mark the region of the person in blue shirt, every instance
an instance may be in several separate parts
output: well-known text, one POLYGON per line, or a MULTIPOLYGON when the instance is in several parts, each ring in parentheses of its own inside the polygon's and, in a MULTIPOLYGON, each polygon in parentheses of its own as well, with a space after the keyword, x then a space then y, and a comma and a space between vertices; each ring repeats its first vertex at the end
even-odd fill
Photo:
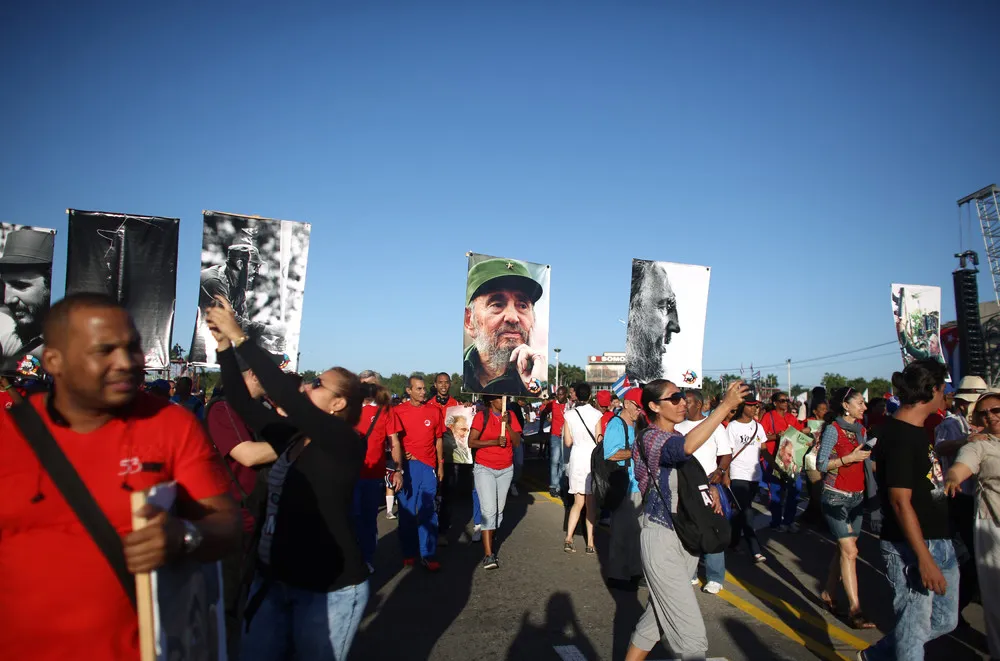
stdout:
POLYGON ((175 387, 175 394, 170 401, 180 405, 192 412, 199 420, 203 419, 205 410, 204 402, 199 398, 192 394, 193 383, 189 377, 180 377, 176 380, 175 387))
POLYGON ((643 583, 641 553, 639 543, 641 528, 642 498, 634 472, 634 465, 631 459, 631 449, 634 443, 636 422, 642 414, 641 388, 633 388, 625 393, 623 409, 620 414, 608 422, 602 443, 605 460, 616 460, 620 466, 627 466, 629 478, 628 492, 624 500, 612 513, 610 551, 608 570, 608 586, 616 589, 634 590, 643 583))

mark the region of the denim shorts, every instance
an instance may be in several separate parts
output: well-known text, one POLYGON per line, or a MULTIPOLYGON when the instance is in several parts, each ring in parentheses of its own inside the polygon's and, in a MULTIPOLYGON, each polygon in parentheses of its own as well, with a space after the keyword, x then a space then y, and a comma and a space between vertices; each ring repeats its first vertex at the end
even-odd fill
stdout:
POLYGON ((824 489, 821 498, 821 509, 834 539, 842 539, 852 537, 856 538, 860 536, 863 518, 863 492, 850 494, 824 489))

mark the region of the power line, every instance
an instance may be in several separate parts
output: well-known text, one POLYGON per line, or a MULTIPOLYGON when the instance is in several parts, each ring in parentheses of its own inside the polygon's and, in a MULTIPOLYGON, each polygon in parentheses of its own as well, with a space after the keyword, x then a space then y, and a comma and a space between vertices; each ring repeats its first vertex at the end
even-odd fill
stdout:
MULTIPOLYGON (((856 349, 823 356, 800 360, 792 360, 792 365, 796 366, 827 359, 860 352, 881 347, 898 344, 897 340, 891 341, 856 349)), ((713 369, 708 369, 702 370, 706 373, 725 373, 738 372, 741 368, 713 369)), ((755 370, 767 369, 787 366, 785 362, 768 365, 762 365, 754 366, 755 370)), ((809 365, 814 368, 817 365, 809 365)), ((863 357, 866 359, 870 357, 863 357)))

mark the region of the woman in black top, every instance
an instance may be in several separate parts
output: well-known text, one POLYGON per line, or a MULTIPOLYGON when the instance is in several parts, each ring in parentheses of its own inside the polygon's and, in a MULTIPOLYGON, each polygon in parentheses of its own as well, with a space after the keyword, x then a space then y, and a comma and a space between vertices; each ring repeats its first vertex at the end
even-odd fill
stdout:
MULTIPOLYGON (((268 661, 288 658, 294 649, 294 658, 312 661, 343 661, 347 656, 368 599, 369 589, 366 572, 351 520, 354 487, 364 458, 364 446, 353 428, 359 419, 362 400, 358 377, 344 368, 333 368, 297 389, 261 348, 248 341, 225 298, 217 297, 220 305, 207 310, 207 322, 218 340, 220 355, 233 348, 249 366, 272 401, 287 415, 287 420, 298 432, 270 469, 267 511, 258 548, 258 568, 247 604, 247 633, 241 648, 243 661, 268 661)), ((287 428, 275 427, 276 432, 287 434, 287 428)))

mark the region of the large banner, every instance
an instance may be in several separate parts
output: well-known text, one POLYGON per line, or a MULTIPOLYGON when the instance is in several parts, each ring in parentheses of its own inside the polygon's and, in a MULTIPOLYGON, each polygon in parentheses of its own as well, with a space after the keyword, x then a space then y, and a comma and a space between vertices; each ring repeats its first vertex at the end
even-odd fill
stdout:
POLYGON ((462 392, 516 396, 540 397, 547 385, 549 307, 550 295, 550 266, 469 252, 464 318, 463 367, 462 392))
POLYGON ((710 267, 633 259, 626 345, 626 374, 641 383, 648 383, 657 379, 668 379, 681 388, 702 388, 702 359, 710 275, 710 267))
POLYGON ((915 360, 929 358, 936 360, 946 365, 941 345, 940 332, 940 323, 941 291, 940 287, 915 285, 891 284, 891 298, 893 315, 904 367, 915 360))
POLYGON ((43 347, 42 332, 42 321, 50 305, 52 268, 55 230, 21 225, 0 223, 0 285, 3 295, 0 311, 0 371, 7 374, 18 371, 19 364, 28 355, 40 360, 43 347))
POLYGON ((189 357, 191 363, 204 366, 215 366, 217 344, 204 321, 204 313, 218 295, 224 296, 232 306, 239 323, 250 339, 277 357, 283 369, 297 370, 300 331, 311 225, 306 223, 206 211, 204 217, 199 301, 195 332, 189 357))
POLYGON ((142 340, 146 370, 163 370, 169 367, 169 354, 175 307, 179 219, 69 209, 66 286, 66 295, 82 292, 106 293, 125 307, 133 318, 142 340))

